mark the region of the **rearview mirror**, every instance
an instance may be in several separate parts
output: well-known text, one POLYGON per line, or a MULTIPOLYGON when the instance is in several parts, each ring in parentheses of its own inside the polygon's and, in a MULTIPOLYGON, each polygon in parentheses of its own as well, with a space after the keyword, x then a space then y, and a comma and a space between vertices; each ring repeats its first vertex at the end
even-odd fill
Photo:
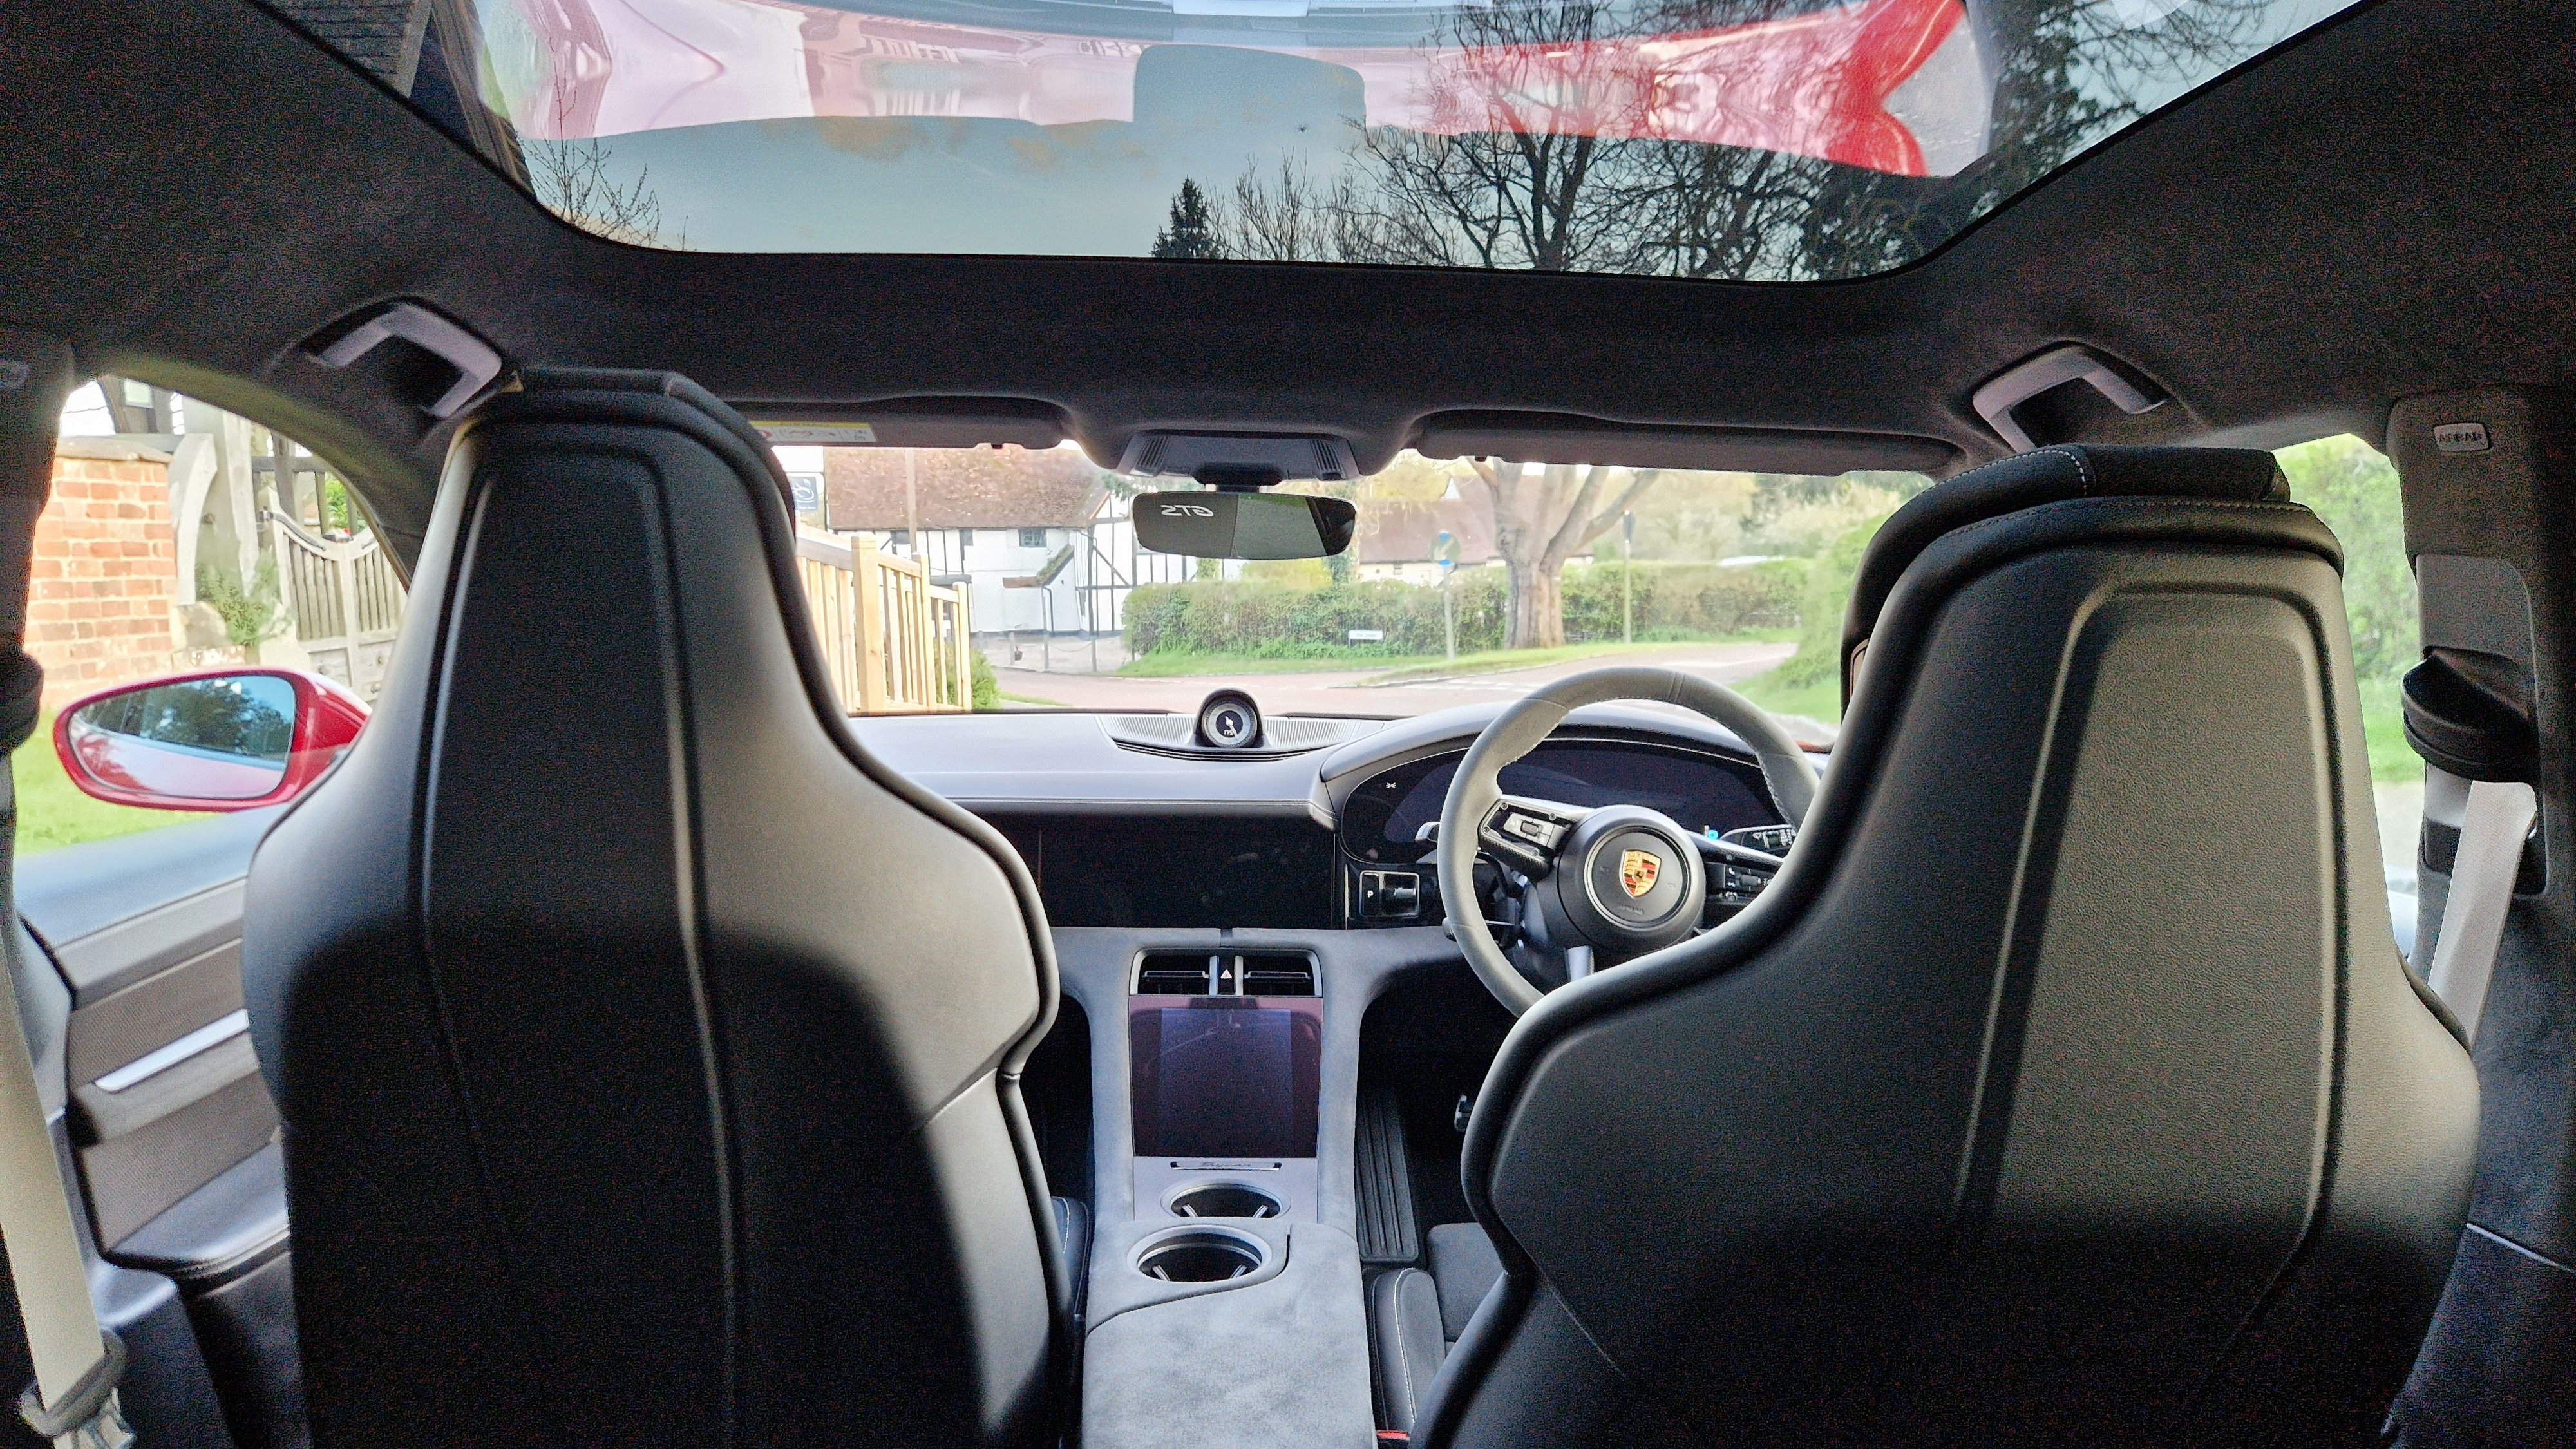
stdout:
POLYGON ((1197 557, 1260 560, 1316 558, 1339 554, 1349 547, 1356 525, 1356 506, 1347 500, 1309 495, 1202 492, 1140 494, 1131 513, 1139 544, 1153 551, 1197 557))
POLYGON ((107 803, 174 810, 225 811, 253 808, 290 800, 320 775, 359 732, 369 711, 353 693, 321 676, 291 671, 251 669, 213 672, 138 682, 89 696, 62 710, 55 723, 55 749, 68 775, 82 791, 107 803))

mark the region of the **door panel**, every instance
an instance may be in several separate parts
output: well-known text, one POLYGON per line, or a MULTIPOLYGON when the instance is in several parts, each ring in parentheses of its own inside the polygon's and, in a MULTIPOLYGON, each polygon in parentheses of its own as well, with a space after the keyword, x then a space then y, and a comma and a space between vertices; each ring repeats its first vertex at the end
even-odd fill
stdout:
MULTIPOLYGON (((225 1171, 276 1140, 276 1111, 254 1062, 245 1062, 246 1070, 229 1082, 135 1128, 79 1149, 80 1168, 90 1193, 93 1219, 107 1252, 114 1257, 135 1232, 225 1171)), ((241 1058, 249 1057, 247 1038, 236 1038, 241 1058)))
POLYGON ((236 939, 82 1007, 70 1026, 68 1070, 73 1081, 90 1083, 146 1058, 153 1052, 243 1009, 239 943, 236 939))
POLYGON ((73 1109, 72 1128, 97 1238, 110 1253, 145 1223, 274 1139, 278 1121, 241 1017, 240 927, 243 890, 237 879, 166 902, 148 904, 134 914, 52 948, 74 992, 66 1052, 73 1109))
POLYGON ((240 973, 242 876, 275 811, 259 811, 66 849, 19 863, 18 894, 22 916, 44 943, 71 997, 59 1059, 69 1087, 65 1125, 96 1241, 125 1280, 160 1282, 193 1363, 199 1354, 240 1449, 280 1449, 305 1442, 278 1118, 246 1029, 240 973))

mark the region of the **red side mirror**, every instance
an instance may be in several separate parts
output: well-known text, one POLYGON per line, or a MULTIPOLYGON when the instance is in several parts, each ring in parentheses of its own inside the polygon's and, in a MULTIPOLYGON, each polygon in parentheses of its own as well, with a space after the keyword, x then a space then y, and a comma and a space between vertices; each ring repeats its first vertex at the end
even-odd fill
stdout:
POLYGON ((85 697, 60 711, 53 730, 56 752, 74 784, 94 798, 121 805, 195 811, 234 811, 281 803, 295 797, 324 772, 363 727, 369 709, 353 692, 320 675, 286 670, 249 668, 198 672, 128 684, 85 697))

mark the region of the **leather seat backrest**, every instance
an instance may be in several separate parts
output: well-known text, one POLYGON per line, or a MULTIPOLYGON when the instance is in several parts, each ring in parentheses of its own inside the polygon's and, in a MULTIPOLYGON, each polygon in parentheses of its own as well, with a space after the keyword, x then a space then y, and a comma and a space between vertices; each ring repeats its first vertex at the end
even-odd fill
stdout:
POLYGON ((1447 1443, 2342 1444, 2376 1429, 2416 1350, 2463 1225, 2478 1113, 2467 1054, 2393 949, 2332 535, 2278 491, 2266 454, 2060 450, 1947 484, 1881 531, 1852 614, 1867 651, 1832 765, 1789 864, 1755 905, 1719 931, 1556 992, 1521 1020, 1486 1083, 1465 1146, 1465 1187, 1507 1270, 1442 1377, 1416 1438, 1447 1443))
POLYGON ((1044 1430, 1056 1340, 1052 1215, 1016 1090, 1016 1073, 1056 1010, 1054 960, 1026 870, 992 830, 869 760, 839 716, 813 651, 778 467, 746 424, 695 386, 659 374, 556 372, 495 401, 455 445, 387 684, 355 749, 266 839, 251 869, 244 954, 254 1031, 285 1122, 299 1315, 318 1444, 989 1444, 1033 1441, 1044 1430))

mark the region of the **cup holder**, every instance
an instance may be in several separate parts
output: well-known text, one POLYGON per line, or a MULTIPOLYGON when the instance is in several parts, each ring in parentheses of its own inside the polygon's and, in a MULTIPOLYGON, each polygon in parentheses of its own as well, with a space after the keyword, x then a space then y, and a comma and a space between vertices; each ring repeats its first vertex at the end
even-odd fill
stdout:
POLYGON ((1187 1186, 1174 1193, 1166 1202, 1167 1210, 1175 1216, 1186 1218, 1275 1218, 1282 1215, 1285 1206, 1270 1192, 1245 1184, 1229 1182, 1207 1182, 1187 1186))
POLYGON ((1218 1283, 1244 1277, 1262 1268, 1269 1253, 1262 1241, 1240 1233, 1210 1227, 1177 1231, 1149 1241, 1139 1251, 1134 1264, 1147 1277, 1174 1284, 1218 1283))

